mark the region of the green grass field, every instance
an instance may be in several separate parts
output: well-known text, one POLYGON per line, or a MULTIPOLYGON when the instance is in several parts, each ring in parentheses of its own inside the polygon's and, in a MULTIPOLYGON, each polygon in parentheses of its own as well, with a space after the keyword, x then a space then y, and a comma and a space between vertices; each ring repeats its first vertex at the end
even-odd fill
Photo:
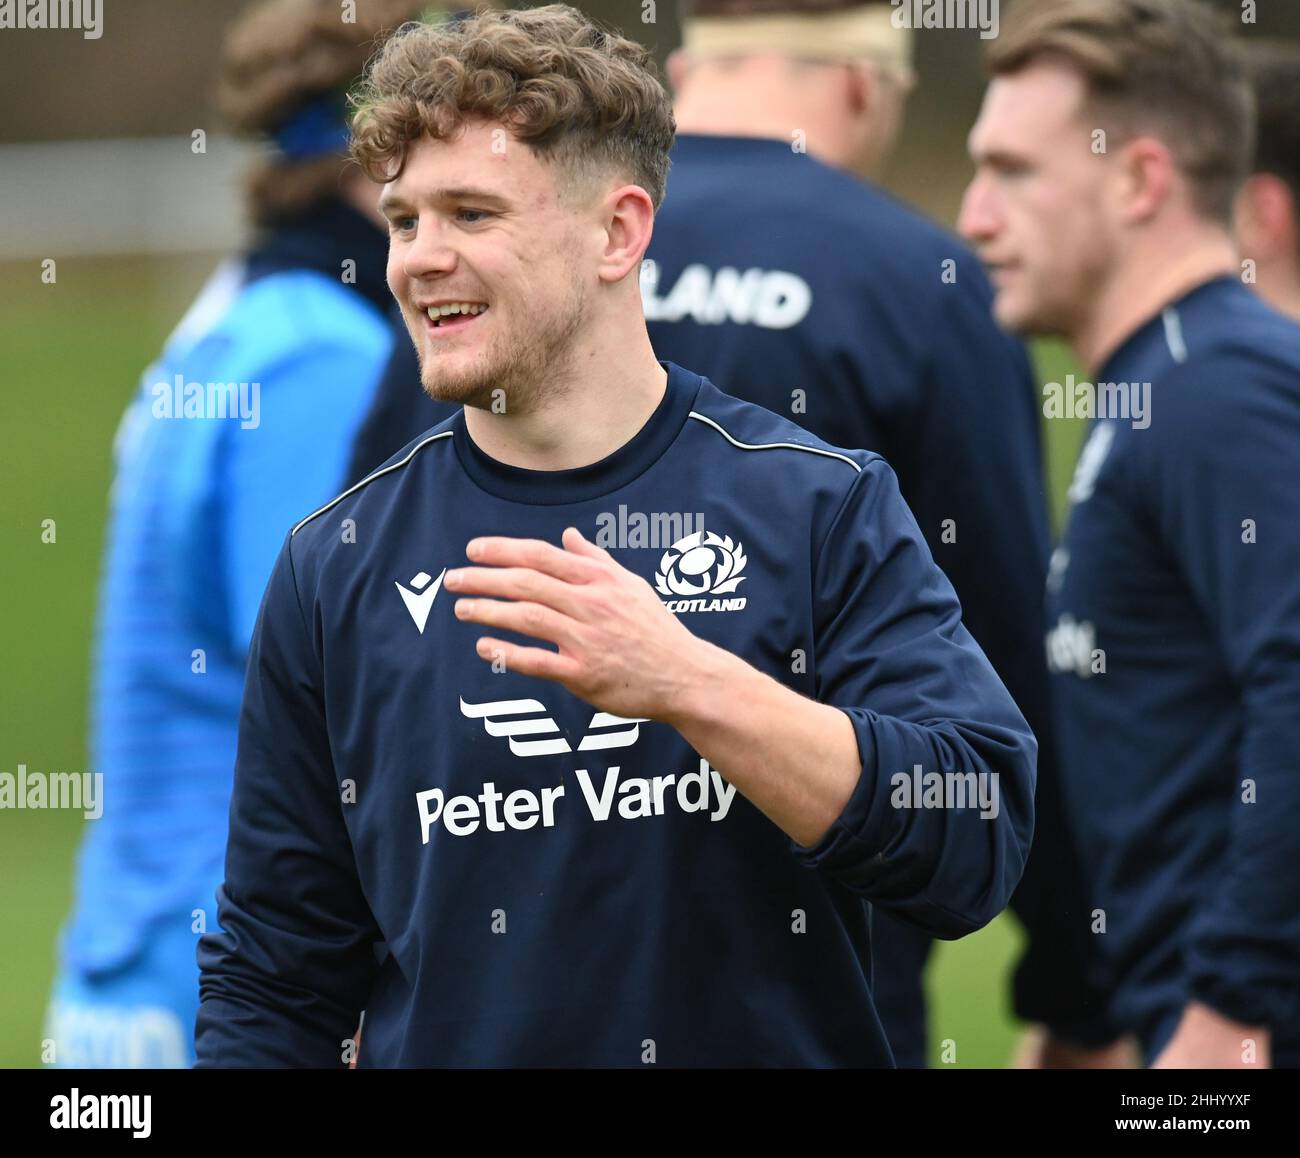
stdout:
MULTIPOLYGON (((60 261, 55 285, 41 284, 39 263, 0 265, 0 384, 6 408, 0 446, 4 485, 0 492, 0 600, 4 609, 0 631, 0 770, 89 771, 86 754, 88 674, 92 624, 109 480, 112 435, 140 374, 193 296, 210 261, 60 261), (41 542, 45 519, 54 519, 56 542, 41 542)), ((55 935, 70 903, 72 867, 81 824, 80 813, 0 809, 0 1067, 38 1065, 41 1024, 53 967, 55 935)), ((1017 1029, 1009 1011, 1007 975, 1022 936, 1013 919, 1005 916, 977 935, 938 946, 929 979, 936 1064, 939 1041, 956 1042, 956 1066, 1000 1066, 1010 1053, 1017 1029)), ((1053 504, 1057 516, 1081 434, 1080 423, 1046 423, 1053 504)), ((1056 378, 1066 370, 1060 349, 1038 350, 1042 375, 1056 378)))

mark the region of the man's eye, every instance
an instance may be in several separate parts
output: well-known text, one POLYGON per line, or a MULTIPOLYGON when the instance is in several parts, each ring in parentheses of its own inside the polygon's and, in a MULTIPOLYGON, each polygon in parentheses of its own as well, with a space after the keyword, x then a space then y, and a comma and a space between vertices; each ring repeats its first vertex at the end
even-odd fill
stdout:
POLYGON ((457 211, 457 217, 463 220, 470 224, 475 224, 491 215, 486 211, 464 208, 457 211))
POLYGON ((416 227, 417 221, 416 217, 399 217, 391 219, 390 224, 390 229, 395 232, 404 232, 412 230, 416 227))
POLYGON ((1004 179, 1019 179, 1028 176, 1030 172, 1030 166, 1024 162, 1004 161, 994 167, 995 173, 1004 179))

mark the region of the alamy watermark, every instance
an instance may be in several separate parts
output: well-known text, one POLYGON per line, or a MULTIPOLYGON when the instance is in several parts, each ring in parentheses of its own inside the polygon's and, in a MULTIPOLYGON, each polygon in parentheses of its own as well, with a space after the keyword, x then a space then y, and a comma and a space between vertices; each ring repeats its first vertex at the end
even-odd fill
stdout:
POLYGON ((85 40, 97 40, 103 35, 103 21, 102 0, 0 0, 0 30, 72 29, 81 30, 85 40))
POLYGON ((158 382, 151 389, 152 398, 151 415, 157 419, 215 419, 238 418, 243 429, 256 429, 260 424, 260 382, 185 382, 183 375, 176 374, 172 383, 158 382))
POLYGON ((18 764, 16 773, 8 772, 0 773, 0 808, 23 809, 82 809, 85 819, 99 819, 103 812, 103 773, 29 773, 25 764, 18 764))
POLYGON ((1076 380, 1073 374, 1067 374, 1065 383, 1049 382, 1043 386, 1043 413, 1046 418, 1090 419, 1094 418, 1130 420, 1133 430, 1148 429, 1151 421, 1151 382, 1105 382, 1094 384, 1084 380, 1076 380))
POLYGON ((891 24, 897 29, 951 29, 978 30, 982 39, 992 39, 998 36, 1000 25, 1000 11, 999 0, 892 0, 891 24))
POLYGON ((897 809, 954 809, 979 808, 981 819, 996 819, 1000 812, 999 774, 984 772, 923 772, 921 764, 914 764, 910 773, 900 772, 891 776, 891 806, 897 809))
POLYGON ((620 504, 616 512, 600 512, 596 517, 597 529, 594 540, 596 545, 605 549, 634 548, 668 549, 685 537, 704 532, 704 515, 700 513, 629 511, 626 505, 620 504))
POLYGON ((49 1122, 52 1129, 103 1129, 130 1130, 134 1138, 149 1138, 151 1134, 151 1095, 125 1094, 121 1095, 82 1093, 78 1087, 71 1087, 69 1094, 55 1095, 50 1101, 51 1112, 49 1122))

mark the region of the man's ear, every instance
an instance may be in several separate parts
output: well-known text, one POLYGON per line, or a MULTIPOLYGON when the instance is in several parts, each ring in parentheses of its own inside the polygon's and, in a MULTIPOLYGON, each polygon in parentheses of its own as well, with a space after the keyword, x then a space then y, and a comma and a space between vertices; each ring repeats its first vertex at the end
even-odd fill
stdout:
POLYGON ((1288 252, 1294 249, 1297 232, 1300 224, 1297 220, 1297 205, 1289 187, 1282 179, 1267 173, 1256 173, 1246 180, 1237 198, 1234 214, 1234 231, 1239 248, 1248 256, 1267 257, 1280 250, 1288 252))
POLYGON ((1167 202, 1177 180, 1177 167, 1171 152, 1163 142, 1153 136, 1139 136, 1122 147, 1119 158, 1118 185, 1119 208, 1122 219, 1131 224, 1148 220, 1156 215, 1167 202))
POLYGON ((650 196, 641 186, 629 184, 614 190, 608 195, 605 230, 606 240, 599 262, 598 275, 602 280, 611 283, 619 282, 637 267, 649 245, 653 231, 654 205, 650 196))
POLYGON ((878 98, 878 81, 872 68, 867 63, 854 63, 847 66, 847 87, 849 107, 855 117, 863 116, 875 109, 878 98))

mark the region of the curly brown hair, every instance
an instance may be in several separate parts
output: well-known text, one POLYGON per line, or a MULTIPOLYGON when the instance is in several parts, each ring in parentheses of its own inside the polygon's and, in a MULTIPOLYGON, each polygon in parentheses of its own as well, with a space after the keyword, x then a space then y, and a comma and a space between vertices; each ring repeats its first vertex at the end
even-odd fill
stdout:
POLYGON ((470 118, 501 122, 514 137, 556 168, 563 181, 562 193, 571 195, 613 172, 628 177, 648 193, 657 211, 664 196, 675 127, 671 104, 649 52, 638 43, 603 29, 569 5, 555 4, 524 11, 487 11, 453 25, 404 27, 383 46, 353 97, 353 155, 371 179, 387 182, 401 173, 409 144, 425 136, 439 141, 452 137, 470 118))
POLYGON ((795 14, 802 15, 813 15, 851 10, 863 7, 888 5, 891 0, 678 0, 677 10, 680 22, 684 23, 691 18, 742 17, 795 14))

